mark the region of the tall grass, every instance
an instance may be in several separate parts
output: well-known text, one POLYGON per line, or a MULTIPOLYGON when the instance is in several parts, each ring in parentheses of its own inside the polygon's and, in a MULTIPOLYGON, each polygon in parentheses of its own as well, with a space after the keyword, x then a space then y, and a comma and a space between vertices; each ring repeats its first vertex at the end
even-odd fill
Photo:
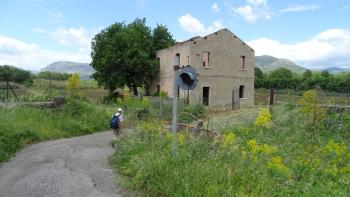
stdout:
POLYGON ((172 150, 172 135, 156 122, 140 123, 135 133, 124 137, 117 144, 116 152, 110 161, 111 165, 124 177, 123 181, 124 185, 128 185, 133 189, 140 190, 144 196, 347 196, 350 192, 350 156, 349 152, 350 144, 350 112, 345 112, 342 117, 328 117, 337 121, 337 127, 330 127, 324 122, 318 124, 315 141, 307 132, 303 114, 299 113, 299 109, 289 106, 276 106, 273 112, 271 121, 265 117, 260 117, 259 121, 252 121, 250 125, 242 124, 242 126, 233 124, 221 130, 221 134, 215 137, 195 136, 183 133, 177 135, 177 154, 173 157, 172 150), (266 125, 260 122, 266 120, 266 125))
POLYGON ((27 144, 39 141, 48 140, 81 135, 87 134, 108 129, 108 122, 112 113, 111 106, 97 105, 85 101, 74 99, 68 99, 61 109, 40 109, 22 106, 4 107, 0 107, 0 162, 8 160, 17 150, 27 144))

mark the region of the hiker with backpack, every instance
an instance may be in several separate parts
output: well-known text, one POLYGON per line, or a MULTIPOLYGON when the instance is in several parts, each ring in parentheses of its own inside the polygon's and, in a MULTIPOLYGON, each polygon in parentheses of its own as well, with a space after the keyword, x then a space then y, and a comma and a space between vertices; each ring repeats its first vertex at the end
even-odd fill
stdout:
POLYGON ((114 139, 118 138, 121 134, 121 122, 123 121, 123 117, 122 114, 123 110, 120 107, 117 112, 118 113, 115 113, 112 117, 111 121, 110 122, 110 128, 113 129, 114 139))

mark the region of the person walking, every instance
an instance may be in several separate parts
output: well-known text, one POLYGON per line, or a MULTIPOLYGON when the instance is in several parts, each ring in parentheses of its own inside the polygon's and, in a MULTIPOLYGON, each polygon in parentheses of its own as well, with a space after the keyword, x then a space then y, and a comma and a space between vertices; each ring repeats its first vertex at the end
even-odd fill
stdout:
POLYGON ((110 129, 111 127, 113 129, 114 139, 120 138, 119 137, 121 134, 121 128, 123 120, 123 116, 122 115, 123 111, 122 108, 118 108, 118 110, 112 117, 110 124, 110 129))

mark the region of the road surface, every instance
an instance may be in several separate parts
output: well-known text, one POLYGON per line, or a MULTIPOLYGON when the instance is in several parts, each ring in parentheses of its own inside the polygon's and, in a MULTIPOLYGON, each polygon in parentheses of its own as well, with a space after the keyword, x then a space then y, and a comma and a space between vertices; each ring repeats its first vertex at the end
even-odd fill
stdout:
POLYGON ((116 185, 114 175, 107 162, 107 158, 113 153, 113 149, 109 144, 112 138, 112 131, 108 132, 103 132, 85 136, 40 143, 30 146, 18 152, 16 156, 8 162, 0 165, 0 196, 3 197, 107 197, 126 196, 127 194, 120 188, 116 185))

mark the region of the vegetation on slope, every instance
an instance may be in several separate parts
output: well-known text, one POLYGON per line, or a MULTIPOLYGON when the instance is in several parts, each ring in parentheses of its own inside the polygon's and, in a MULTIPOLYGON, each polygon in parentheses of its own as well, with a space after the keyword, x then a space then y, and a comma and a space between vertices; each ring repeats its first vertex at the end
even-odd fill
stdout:
POLYGON ((350 191, 350 159, 349 148, 350 112, 345 112, 342 117, 332 113, 327 113, 323 120, 317 123, 316 128, 308 121, 309 113, 301 112, 299 108, 288 105, 280 105, 275 107, 271 116, 267 109, 261 110, 256 119, 248 124, 227 124, 216 137, 195 136, 185 133, 178 133, 177 138, 177 154, 173 157, 172 150, 172 135, 157 122, 149 122, 139 124, 135 133, 123 137, 117 144, 116 152, 109 162, 121 175, 121 182, 124 186, 142 191, 145 196, 347 196, 350 191), (310 132, 310 128, 316 129, 310 132))

